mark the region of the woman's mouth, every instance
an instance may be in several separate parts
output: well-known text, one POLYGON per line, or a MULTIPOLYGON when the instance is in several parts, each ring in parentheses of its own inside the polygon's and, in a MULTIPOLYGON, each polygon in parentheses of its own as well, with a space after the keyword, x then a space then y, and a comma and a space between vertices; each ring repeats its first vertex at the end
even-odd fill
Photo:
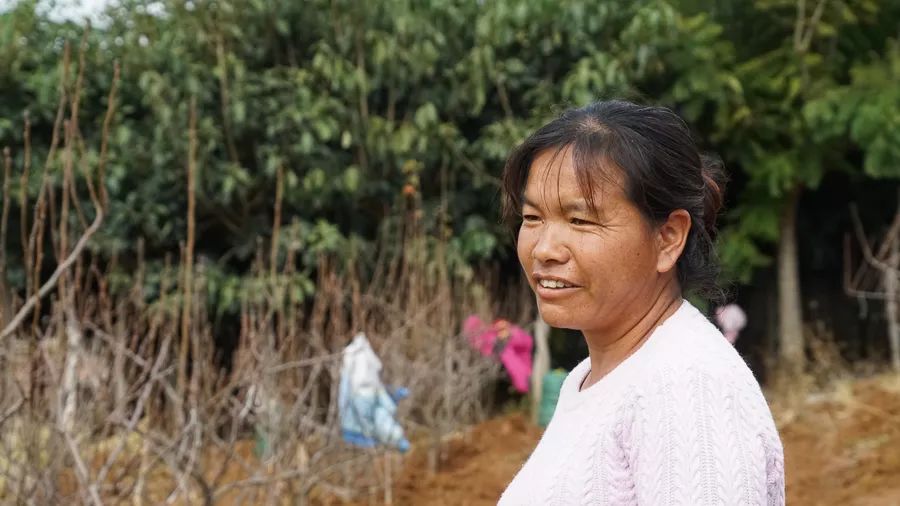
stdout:
POLYGON ((579 286, 567 280, 559 278, 554 278, 542 276, 535 276, 535 291, 539 298, 543 300, 552 300, 567 296, 579 288, 579 286))
POLYGON ((562 281, 550 279, 542 279, 537 282, 541 287, 551 289, 572 288, 575 286, 562 281))

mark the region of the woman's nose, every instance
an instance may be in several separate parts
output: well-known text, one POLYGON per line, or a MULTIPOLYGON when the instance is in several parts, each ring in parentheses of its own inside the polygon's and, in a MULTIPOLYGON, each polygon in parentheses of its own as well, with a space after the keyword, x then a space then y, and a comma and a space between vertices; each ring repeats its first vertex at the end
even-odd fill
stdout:
POLYGON ((532 252, 533 258, 541 263, 566 263, 569 259, 570 253, 564 242, 561 232, 558 228, 551 224, 546 224, 540 234, 532 252))

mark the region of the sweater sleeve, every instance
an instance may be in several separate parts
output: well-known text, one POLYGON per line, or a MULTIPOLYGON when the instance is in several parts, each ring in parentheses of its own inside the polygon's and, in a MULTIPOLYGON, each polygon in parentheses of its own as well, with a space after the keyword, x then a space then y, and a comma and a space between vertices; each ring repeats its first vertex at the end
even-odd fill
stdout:
POLYGON ((629 415, 630 419, 622 425, 621 440, 633 477, 638 504, 670 505, 784 505, 783 451, 766 402, 754 380, 739 382, 733 376, 693 367, 689 369, 662 371, 648 390, 637 395, 629 415))

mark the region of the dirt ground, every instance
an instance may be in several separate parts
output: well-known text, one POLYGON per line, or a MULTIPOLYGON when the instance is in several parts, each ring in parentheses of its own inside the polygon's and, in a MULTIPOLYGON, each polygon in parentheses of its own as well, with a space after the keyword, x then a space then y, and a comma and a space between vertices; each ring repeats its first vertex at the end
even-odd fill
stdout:
POLYGON ((900 378, 894 377, 882 378, 844 384, 833 394, 806 405, 806 410, 790 410, 779 413, 779 427, 785 449, 788 504, 900 506, 900 378))
MULTIPOLYGON (((787 504, 793 505, 900 506, 900 376, 895 375, 859 380, 838 381, 829 393, 808 396, 788 402, 780 398, 771 403, 785 448, 787 504)), ((529 423, 521 413, 496 417, 445 440, 444 455, 437 473, 429 472, 427 445, 417 443, 408 455, 392 457, 393 485, 389 493, 393 505, 434 506, 475 506, 495 504, 501 493, 535 446, 541 434, 540 429, 529 423)), ((248 478, 248 470, 217 455, 209 455, 203 467, 209 480, 224 466, 219 483, 237 483, 248 478)), ((215 504, 260 504, 270 497, 279 497, 288 491, 275 488, 248 490, 236 488, 216 499, 215 504)), ((313 494, 312 502, 315 506, 384 505, 384 490, 373 490, 373 494, 349 503, 341 501, 331 494, 313 494)), ((172 478, 150 475, 146 493, 151 504, 161 501, 172 485, 172 478)), ((253 463, 252 441, 242 442, 238 452, 244 461, 253 463)), ((75 486, 74 474, 62 483, 63 492, 75 486)), ((122 476, 133 474, 127 469, 122 469, 122 476)))
POLYGON ((511 479, 530 454, 541 435, 541 430, 527 421, 523 415, 515 414, 490 420, 477 426, 468 435, 449 441, 446 458, 437 474, 431 474, 428 470, 425 452, 414 452, 399 479, 394 492, 398 504, 407 505, 494 505, 511 479))
MULTIPOLYGON (((900 505, 900 377, 882 377, 840 384, 832 394, 810 397, 790 408, 774 408, 785 448, 787 505, 900 505)), ((414 450, 404 461, 404 468, 395 482, 392 499, 396 505, 493 505, 540 438, 540 430, 531 425, 519 413, 489 420, 449 443, 448 457, 437 474, 429 474, 425 452, 414 450)))

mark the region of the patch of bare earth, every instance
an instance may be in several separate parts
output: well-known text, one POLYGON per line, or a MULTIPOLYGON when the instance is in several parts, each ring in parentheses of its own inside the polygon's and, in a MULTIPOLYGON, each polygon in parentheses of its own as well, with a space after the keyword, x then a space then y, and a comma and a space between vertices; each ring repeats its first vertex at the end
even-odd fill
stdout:
MULTIPOLYGON (((870 379, 839 382, 831 392, 808 397, 787 407, 772 403, 785 449, 787 498, 790 505, 900 506, 900 376, 883 376, 870 379)), ((445 440, 444 455, 436 472, 430 472, 427 444, 420 442, 408 455, 393 457, 393 487, 388 495, 394 505, 472 506, 493 505, 538 442, 542 431, 517 413, 494 418, 445 440)), ((216 497, 214 504, 256 504, 284 496, 287 491, 245 483, 260 464, 252 453, 252 441, 243 441, 238 445, 236 459, 210 453, 204 461, 204 476, 219 487, 230 484, 229 490, 216 497)), ((384 490, 373 490, 371 494, 349 502, 321 491, 310 499, 315 506, 358 505, 379 505, 384 503, 384 490)), ((164 472, 150 472, 144 495, 151 503, 162 502, 174 484, 173 477, 164 472)), ((129 466, 111 470, 110 481, 128 485, 139 461, 131 460, 129 466)), ((75 476, 67 472, 61 481, 62 491, 74 494, 75 476)))
POLYGON ((779 427, 785 449, 788 504, 843 505, 900 505, 900 380, 896 377, 881 377, 839 384, 834 392, 794 410, 779 413, 779 427))
MULTIPOLYGON (((792 409, 777 409, 776 416, 785 449, 787 503, 793 505, 839 505, 900 506, 900 378, 889 376, 870 379, 844 382, 827 394, 811 397, 792 409)), ((536 445, 541 433, 519 413, 493 419, 471 428, 466 435, 450 441, 446 460, 435 475, 428 471, 426 452, 418 448, 403 460, 403 469, 394 481, 393 500, 396 505, 495 505, 501 493, 536 445)), ((382 504, 381 494, 376 500, 369 499, 357 504, 382 504)))

